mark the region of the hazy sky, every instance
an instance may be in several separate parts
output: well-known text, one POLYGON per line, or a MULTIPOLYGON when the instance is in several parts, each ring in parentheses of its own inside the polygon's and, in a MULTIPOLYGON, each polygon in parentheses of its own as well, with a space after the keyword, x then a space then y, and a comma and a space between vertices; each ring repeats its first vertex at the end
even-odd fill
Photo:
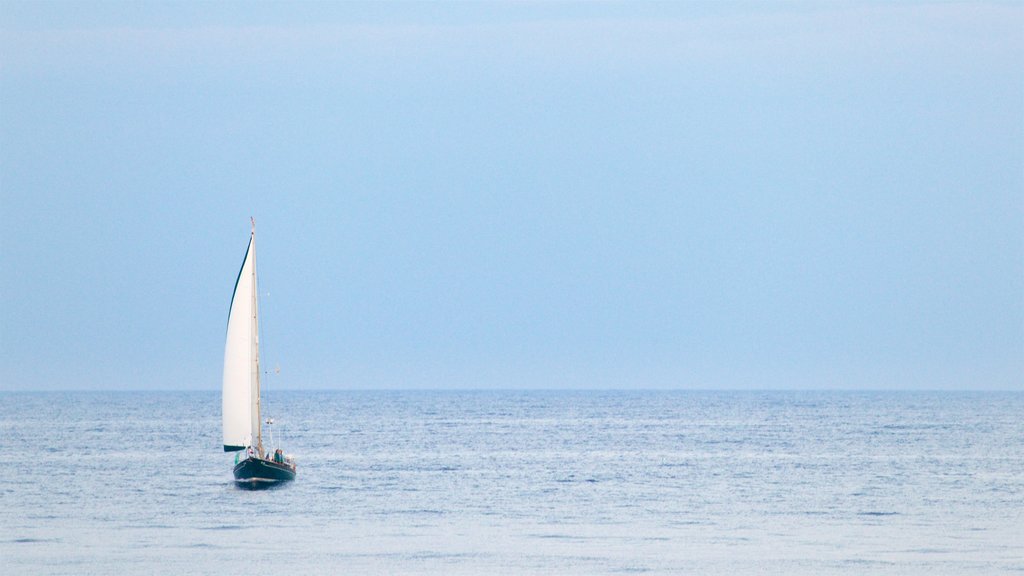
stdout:
POLYGON ((1024 389, 1024 3, 456 3, 25 3, 0 1, 0 389, 219 389, 229 298, 248 238, 250 214, 257 219, 265 361, 280 366, 279 388, 899 388, 1024 389))

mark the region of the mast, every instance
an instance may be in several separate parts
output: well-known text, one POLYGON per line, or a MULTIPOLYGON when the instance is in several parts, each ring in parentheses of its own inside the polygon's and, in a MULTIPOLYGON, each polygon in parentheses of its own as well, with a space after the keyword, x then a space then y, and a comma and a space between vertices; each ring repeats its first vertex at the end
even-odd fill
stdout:
POLYGON ((251 216, 251 231, 253 250, 252 256, 253 260, 252 271, 252 311, 251 334, 252 356, 251 375, 252 429, 257 441, 257 453, 259 457, 263 457, 263 450, 260 408, 260 383, 259 354, 258 299, 257 268, 255 238, 255 221, 251 216))

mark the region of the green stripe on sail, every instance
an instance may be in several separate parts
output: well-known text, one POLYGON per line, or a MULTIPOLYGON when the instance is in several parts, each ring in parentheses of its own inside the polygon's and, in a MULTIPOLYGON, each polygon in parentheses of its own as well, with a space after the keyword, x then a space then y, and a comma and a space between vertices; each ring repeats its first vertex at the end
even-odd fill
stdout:
POLYGON ((233 290, 232 295, 231 301, 229 307, 228 319, 228 323, 230 323, 231 313, 233 307, 235 296, 237 292, 237 287, 243 272, 245 264, 248 258, 249 250, 252 245, 252 235, 250 241, 247 245, 247 247, 243 261, 238 274, 236 278, 236 282, 233 290))

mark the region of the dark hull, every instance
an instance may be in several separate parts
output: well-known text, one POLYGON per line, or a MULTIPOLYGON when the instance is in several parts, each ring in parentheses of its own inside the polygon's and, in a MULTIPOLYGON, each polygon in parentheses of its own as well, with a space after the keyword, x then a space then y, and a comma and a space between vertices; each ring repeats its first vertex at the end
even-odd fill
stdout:
POLYGON ((248 487, 267 487, 289 481, 294 480, 295 476, 295 468, 289 465, 253 457, 249 457, 236 464, 233 471, 236 483, 248 487))

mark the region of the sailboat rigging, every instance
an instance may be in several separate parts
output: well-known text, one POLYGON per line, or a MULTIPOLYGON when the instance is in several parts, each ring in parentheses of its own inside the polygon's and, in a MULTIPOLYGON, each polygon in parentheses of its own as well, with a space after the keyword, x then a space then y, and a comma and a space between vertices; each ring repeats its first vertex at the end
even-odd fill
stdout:
POLYGON ((264 449, 261 418, 258 287, 256 265, 255 224, 252 218, 252 230, 241 268, 237 277, 229 311, 225 347, 222 398, 223 432, 223 448, 225 452, 245 451, 245 459, 238 453, 233 471, 235 480, 240 486, 255 487, 267 486, 295 479, 296 463, 278 448, 271 454, 264 449))

